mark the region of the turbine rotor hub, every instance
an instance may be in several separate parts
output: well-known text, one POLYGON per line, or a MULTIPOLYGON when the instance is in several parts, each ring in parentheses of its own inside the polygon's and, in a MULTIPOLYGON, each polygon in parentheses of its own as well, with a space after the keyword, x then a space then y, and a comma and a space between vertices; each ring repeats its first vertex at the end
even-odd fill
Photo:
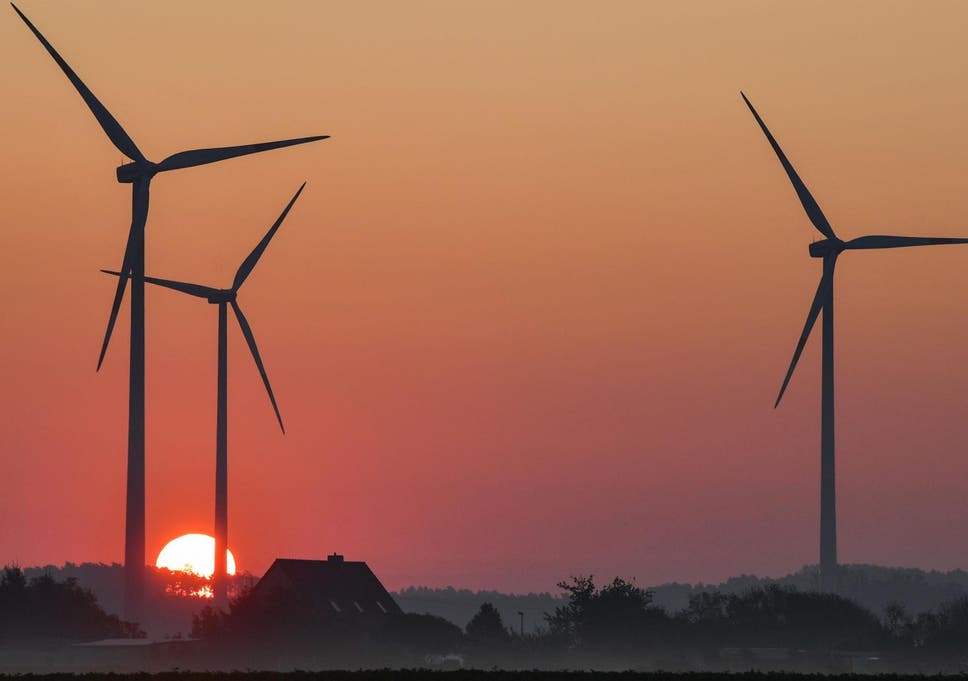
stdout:
POLYGON ((149 161, 139 162, 138 160, 120 165, 116 170, 117 179, 119 183, 133 183, 137 180, 146 177, 151 177, 157 172, 155 164, 149 161))
POLYGON ((845 243, 841 240, 836 238, 832 239, 828 238, 820 241, 812 242, 809 246, 809 252, 811 257, 818 258, 823 258, 829 255, 836 255, 843 251, 845 247, 845 243))
POLYGON ((216 304, 229 303, 235 300, 237 296, 237 292, 231 289, 220 289, 217 294, 214 294, 206 300, 211 304, 216 304))

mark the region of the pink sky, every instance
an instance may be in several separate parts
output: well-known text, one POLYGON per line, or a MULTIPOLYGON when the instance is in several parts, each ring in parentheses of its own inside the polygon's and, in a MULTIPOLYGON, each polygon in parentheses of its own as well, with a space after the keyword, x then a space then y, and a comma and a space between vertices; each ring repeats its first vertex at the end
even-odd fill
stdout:
MULTIPOLYGON (((288 426, 282 437, 237 329, 230 329, 230 544, 242 569, 261 573, 275 556, 316 557, 335 551, 369 562, 391 588, 415 584, 544 591, 572 573, 634 577, 640 582, 718 580, 737 573, 781 574, 817 560, 819 478, 819 343, 812 339, 780 410, 771 409, 821 271, 806 249, 816 235, 738 92, 746 90, 843 238, 877 233, 968 236, 965 5, 937 3, 929 13, 907 3, 581 3, 186 2, 72 4, 27 0, 21 5, 152 158, 190 148, 322 133, 334 136, 323 143, 163 176, 154 183, 148 230, 148 273, 223 287, 303 179, 307 189, 241 294, 288 426)), ((119 265, 130 209, 129 190, 113 180, 119 158, 60 72, 11 10, 0 10, 2 246, 0 553, 3 563, 122 560, 127 371, 127 305, 103 371, 93 371, 114 284, 96 270, 119 265)), ((968 436, 968 247, 845 254, 837 272, 838 500, 840 560, 948 569, 968 564, 965 440, 968 436)), ((215 422, 215 308, 163 291, 148 291, 148 557, 175 535, 212 530, 215 422)))

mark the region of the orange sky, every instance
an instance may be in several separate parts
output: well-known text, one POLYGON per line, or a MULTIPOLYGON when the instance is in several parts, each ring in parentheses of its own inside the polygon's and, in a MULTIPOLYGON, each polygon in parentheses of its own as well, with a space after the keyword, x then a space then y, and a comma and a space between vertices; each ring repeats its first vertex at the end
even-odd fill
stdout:
MULTIPOLYGON (((968 54, 962 38, 968 7, 960 3, 801 3, 497 2, 65 3, 25 0, 21 6, 153 160, 190 148, 317 134, 334 136, 314 145, 159 176, 153 184, 147 241, 149 274, 223 286, 304 179, 310 184, 241 294, 288 426, 282 437, 237 327, 230 327, 230 544, 242 568, 261 573, 275 556, 315 557, 335 550, 370 563, 391 589, 411 583, 542 591, 572 573, 635 577, 640 583, 782 573, 816 561, 819 475, 819 342, 813 338, 780 410, 771 408, 821 271, 806 246, 815 236, 780 166, 738 94, 747 91, 843 239, 870 233, 967 236, 968 54)), ((118 266, 130 216, 130 189, 113 178, 121 159, 57 68, 12 10, 0 8, 0 137, 2 336, 0 560, 23 564, 122 559, 127 380, 127 309, 101 374, 93 370, 115 283, 97 269, 118 266)), ((837 272, 838 508, 841 560, 939 568, 966 567, 968 379, 968 247, 844 254, 837 272)), ((170 292, 148 290, 148 545, 151 558, 175 534, 211 530, 214 463, 216 309, 170 292)))

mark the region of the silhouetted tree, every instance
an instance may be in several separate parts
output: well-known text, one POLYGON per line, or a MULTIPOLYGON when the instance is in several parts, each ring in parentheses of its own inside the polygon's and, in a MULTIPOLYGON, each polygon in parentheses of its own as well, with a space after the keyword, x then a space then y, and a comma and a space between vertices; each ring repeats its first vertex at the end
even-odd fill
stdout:
POLYGON ((195 638, 211 639, 221 635, 224 631, 225 626, 224 622, 226 615, 217 609, 211 604, 206 604, 199 612, 192 614, 191 636, 195 638))
POLYGON ((731 596, 715 591, 708 591, 689 595, 687 608, 676 616, 682 625, 686 640, 689 645, 707 654, 713 654, 721 647, 726 636, 729 632, 729 604, 731 596))
POLYGON ((652 593, 616 577, 611 583, 597 590, 592 576, 580 576, 557 585, 567 593, 567 605, 558 607, 553 614, 546 616, 551 634, 565 639, 571 647, 592 650, 611 650, 647 646, 653 642, 669 622, 668 616, 662 609, 652 606, 652 593))
POLYGON ((895 645, 912 645, 916 634, 916 630, 914 618, 909 615, 905 607, 900 602, 894 601, 889 603, 885 608, 885 628, 894 641, 895 645))
POLYGON ((47 574, 27 580, 20 568, 6 567, 0 575, 0 640, 41 638, 75 640, 90 640, 115 637, 144 637, 144 632, 135 624, 121 621, 117 616, 109 615, 99 606, 93 592, 78 586, 75 580, 56 581, 47 574))
POLYGON ((936 612, 921 613, 917 618, 914 625, 916 643, 926 651, 934 653, 949 653, 959 651, 963 651, 968 643, 968 597, 961 597, 945 603, 940 606, 936 612))
POLYGON ((192 635, 199 638, 216 639, 232 639, 236 642, 250 638, 268 642, 275 638, 290 638, 296 634, 311 633, 311 622, 309 616, 311 609, 287 592, 272 593, 261 599, 257 599, 251 586, 241 587, 236 597, 230 599, 228 612, 221 612, 210 602, 192 616, 192 635))
POLYGON ((467 637, 471 642, 482 645, 492 645, 507 641, 510 637, 504 625, 500 614, 491 603, 485 601, 466 627, 467 637))
MULTIPOLYGON (((198 596, 211 587, 210 580, 186 573, 146 566, 145 575, 145 621, 140 624, 158 636, 169 636, 189 633, 193 616, 206 601, 198 596)), ((101 607, 110 614, 120 614, 123 606, 124 578, 124 567, 118 564, 76 563, 67 562, 60 566, 49 565, 41 567, 26 568, 22 571, 28 581, 33 578, 48 575, 59 581, 73 578, 80 587, 93 591, 101 607)), ((233 596, 256 580, 250 573, 240 573, 230 577, 228 585, 229 595, 233 596)))
POLYGON ((783 647, 830 650, 835 649, 869 649, 884 645, 890 638, 876 616, 852 601, 832 594, 811 592, 800 592, 793 588, 772 585, 765 588, 754 588, 742 594, 703 593, 691 597, 689 607, 680 617, 688 626, 690 638, 699 644, 713 642, 720 646, 747 647, 783 647))
POLYGON ((525 612, 526 626, 533 626, 537 622, 542 621, 545 614, 552 611, 564 601, 560 596, 547 593, 510 594, 491 590, 472 591, 467 589, 415 587, 410 587, 392 593, 393 598, 405 612, 430 613, 444 618, 464 628, 477 613, 482 602, 490 602, 501 615, 504 622, 509 624, 517 621, 517 613, 521 611, 525 612))
POLYGON ((465 636, 460 628, 447 620, 430 614, 405 613, 391 617, 379 635, 379 641, 383 644, 398 646, 421 655, 432 653, 449 653, 461 648, 465 636))

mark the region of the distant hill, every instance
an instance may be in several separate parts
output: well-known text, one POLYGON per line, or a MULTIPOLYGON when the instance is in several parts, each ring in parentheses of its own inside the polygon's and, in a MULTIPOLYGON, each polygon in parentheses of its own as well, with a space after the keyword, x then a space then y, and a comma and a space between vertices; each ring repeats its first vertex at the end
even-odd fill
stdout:
POLYGON ((518 632, 521 621, 519 612, 524 612, 524 627, 526 632, 533 632, 536 628, 545 626, 545 614, 553 612, 555 608, 565 603, 562 597, 548 593, 510 594, 493 591, 472 591, 467 589, 416 587, 410 587, 391 594, 405 612, 426 613, 442 617, 464 628, 484 602, 489 602, 498 610, 505 626, 518 632))
MULTIPOLYGON (((882 617, 887 603, 898 602, 913 614, 937 609, 940 604, 968 593, 968 572, 961 570, 945 572, 905 568, 894 568, 863 564, 840 565, 839 585, 841 594, 882 617)), ((428 613, 443 617, 464 628, 483 602, 491 602, 499 611, 506 626, 519 627, 519 611, 525 612, 525 631, 544 625, 544 614, 549 613, 564 602, 560 596, 549 593, 519 595, 496 592, 411 587, 392 594, 402 608, 409 612, 428 613)), ((686 608, 690 596, 705 591, 719 591, 725 593, 740 593, 753 588, 776 584, 795 587, 802 591, 816 590, 818 582, 818 568, 813 564, 791 574, 777 578, 762 578, 751 575, 741 575, 717 584, 698 584, 670 583, 649 587, 654 593, 654 603, 671 613, 686 608)), ((610 580, 612 576, 600 575, 598 581, 610 580)))
MULTIPOLYGON (((838 574, 839 593, 879 615, 883 615, 885 607, 892 602, 899 602, 912 614, 936 609, 943 602, 968 594, 968 572, 960 569, 946 572, 906 568, 898 568, 864 564, 840 565, 838 574)), ((751 575, 742 575, 718 584, 686 584, 672 583, 651 587, 655 593, 655 603, 672 612, 686 607, 690 595, 704 591, 718 591, 726 593, 739 593, 754 587, 775 584, 794 587, 802 591, 816 590, 818 583, 818 567, 811 564, 794 573, 778 578, 761 578, 751 575)))
MULTIPOLYGON (((942 603, 968 593, 968 572, 961 570, 945 572, 860 564, 840 566, 840 593, 879 615, 883 615, 886 604, 899 601, 911 614, 935 609, 942 603)), ((545 625, 545 615, 564 603, 560 596, 549 592, 520 594, 448 588, 410 587, 392 594, 404 611, 438 615, 464 628, 484 602, 491 602, 501 615, 505 625, 517 631, 520 625, 519 612, 523 612, 525 631, 532 631, 545 625)), ((797 572, 778 578, 762 578, 751 575, 741 575, 717 584, 696 584, 668 583, 652 587, 655 603, 671 612, 684 609, 691 595, 704 591, 739 593, 755 587, 776 584, 795 587, 803 591, 815 590, 817 585, 817 566, 806 566, 797 572)), ((26 578, 47 574, 57 579, 75 578, 80 586, 92 590, 107 613, 121 614, 123 587, 123 569, 119 564, 67 563, 61 567, 51 565, 23 569, 26 578)), ((154 622, 147 626, 151 635, 186 633, 190 627, 190 614, 200 606, 197 598, 159 597, 160 607, 154 622)), ((611 580, 614 575, 597 575, 599 582, 611 580)), ((253 575, 240 576, 239 581, 254 581, 253 575)))

